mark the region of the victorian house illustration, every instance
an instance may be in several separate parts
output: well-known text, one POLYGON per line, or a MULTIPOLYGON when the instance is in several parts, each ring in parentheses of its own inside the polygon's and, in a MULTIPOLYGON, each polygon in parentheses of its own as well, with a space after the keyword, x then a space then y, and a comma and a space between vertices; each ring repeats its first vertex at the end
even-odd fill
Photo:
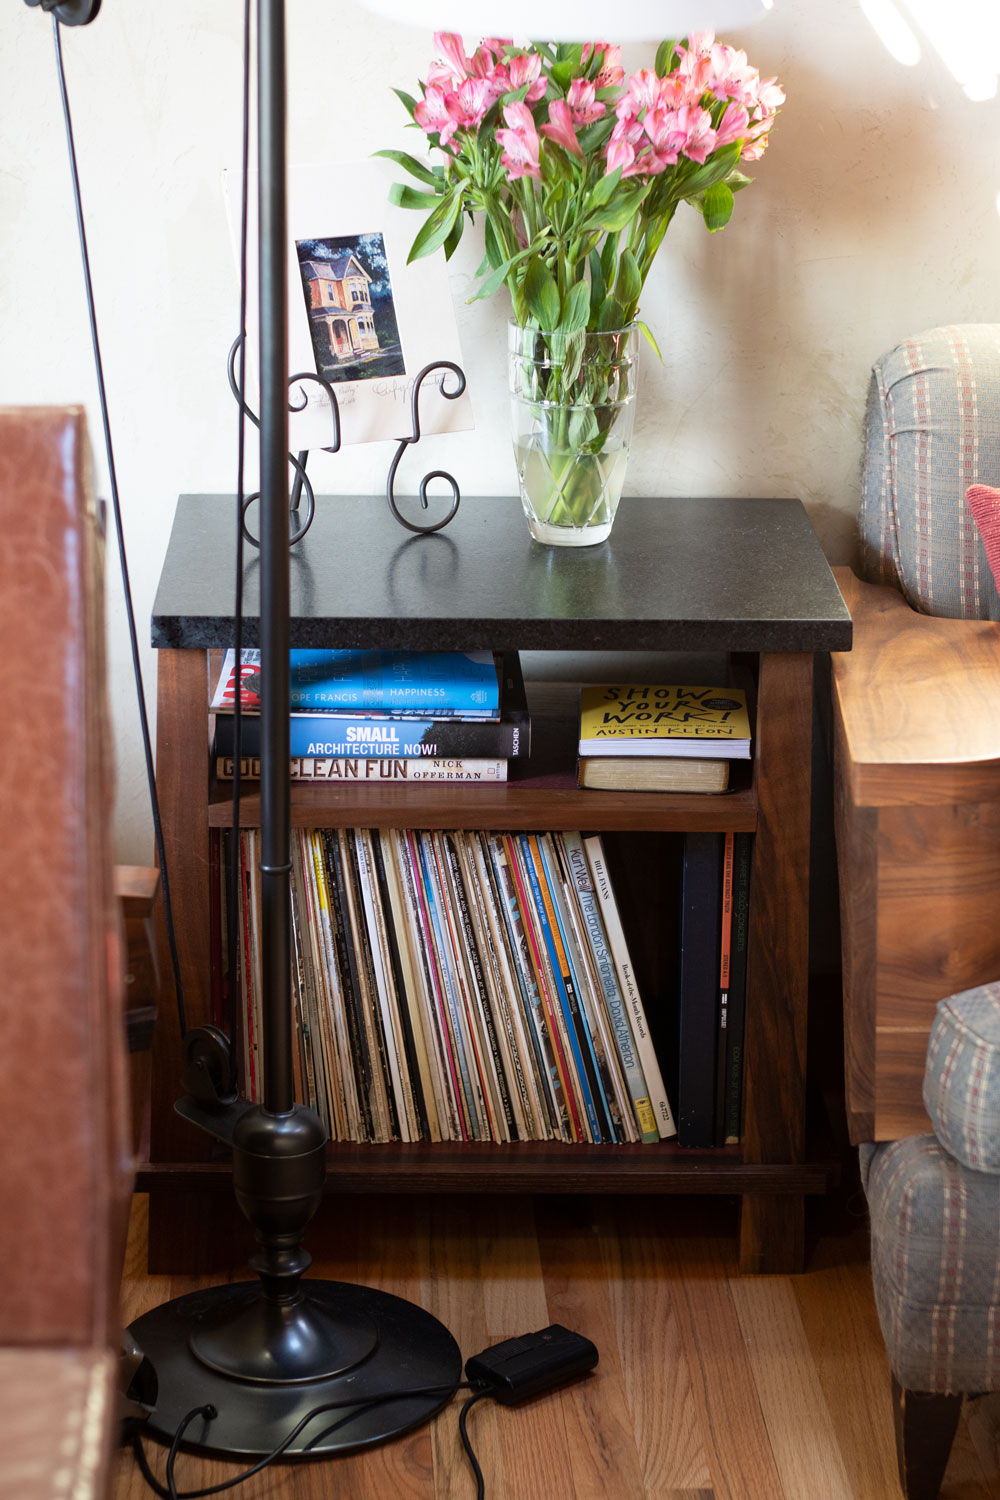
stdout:
POLYGON ((351 251, 343 251, 329 260, 305 260, 301 262, 301 271, 307 294, 313 344, 322 363, 349 361, 379 347, 369 289, 371 277, 351 251))

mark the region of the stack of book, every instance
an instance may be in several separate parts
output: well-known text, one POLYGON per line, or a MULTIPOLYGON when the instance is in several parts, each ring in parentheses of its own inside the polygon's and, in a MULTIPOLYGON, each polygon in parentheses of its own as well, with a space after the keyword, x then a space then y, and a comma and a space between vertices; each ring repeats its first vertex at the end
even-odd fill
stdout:
POLYGON ((728 788, 730 760, 750 758, 750 727, 744 691, 735 688, 633 684, 588 686, 581 690, 581 706, 578 773, 579 786, 602 789, 721 792, 728 788))
MULTIPOLYGON (((343 650, 293 650, 290 654, 290 778, 296 781, 506 781, 509 761, 529 755, 530 723, 517 654, 343 650)), ((260 652, 247 649, 240 654, 241 776, 259 778, 261 681, 260 652)), ((216 776, 231 780, 234 766, 237 677, 234 651, 228 651, 210 705, 216 716, 214 748, 216 776)))
MULTIPOLYGON (((333 1139, 359 1142, 552 1140, 583 1143, 655 1142, 676 1132, 599 838, 573 833, 500 833, 373 829, 293 830, 293 1000, 298 1019, 297 1092, 322 1116, 333 1139)), ((258 832, 239 834, 241 901, 237 916, 245 1091, 257 1096, 260 1001, 258 832)))

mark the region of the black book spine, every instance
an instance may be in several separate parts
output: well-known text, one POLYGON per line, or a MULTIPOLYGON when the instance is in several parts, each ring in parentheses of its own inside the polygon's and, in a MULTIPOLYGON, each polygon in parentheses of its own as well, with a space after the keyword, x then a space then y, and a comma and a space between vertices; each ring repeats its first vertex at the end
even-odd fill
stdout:
POLYGON ((376 939, 369 933, 358 862, 357 833, 354 829, 346 831, 344 861, 345 876, 349 881, 356 919, 355 928, 357 939, 355 954, 359 969, 363 969, 362 993, 365 997, 378 1052, 376 1063, 383 1081, 388 1111, 390 1139, 401 1139, 401 1133, 398 1108, 392 1081, 388 1050, 392 1040, 387 1038, 383 1021, 371 944, 376 939))
POLYGON ((681 1146, 701 1148, 714 1146, 718 978, 719 969, 723 835, 714 833, 688 833, 684 840, 681 893, 677 1112, 677 1143, 681 1146))
POLYGON ((724 1139, 727 1144, 737 1143, 742 1138, 742 1110, 747 958, 752 844, 752 834, 736 834, 733 885, 733 919, 730 970, 730 989, 726 1038, 726 1077, 724 1123, 724 1139))
POLYGON ((362 1010, 363 1000, 344 897, 346 879, 336 831, 325 831, 323 836, 327 866, 331 876, 330 889, 335 925, 334 939, 337 956, 341 991, 345 995, 348 1030, 351 1038, 356 1088, 365 1138, 370 1141, 374 1139, 374 1123, 371 1107, 372 1085, 372 1067, 362 1010))
POLYGON ((731 831, 724 835, 720 904, 720 956, 718 981, 716 1068, 714 1115, 714 1139, 717 1147, 725 1143, 725 1100, 727 1080, 727 1043, 731 986, 731 957, 735 836, 731 831))

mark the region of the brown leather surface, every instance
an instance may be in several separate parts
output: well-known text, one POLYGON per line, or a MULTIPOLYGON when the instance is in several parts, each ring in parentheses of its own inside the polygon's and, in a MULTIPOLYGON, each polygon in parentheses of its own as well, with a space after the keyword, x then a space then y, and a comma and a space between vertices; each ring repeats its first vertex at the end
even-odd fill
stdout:
POLYGON ((114 1386, 116 1362, 110 1351, 63 1349, 0 1350, 0 1500, 87 1500, 107 1493, 108 1469, 116 1411, 114 1386))
POLYGON ((111 799, 109 733, 105 694, 102 559, 92 496, 84 416, 80 409, 0 409, 0 659, 3 676, 2 774, 0 783, 0 1344, 105 1345, 117 1343, 119 1274, 131 1164, 127 1130, 121 972, 123 946, 113 893, 109 830, 111 799))

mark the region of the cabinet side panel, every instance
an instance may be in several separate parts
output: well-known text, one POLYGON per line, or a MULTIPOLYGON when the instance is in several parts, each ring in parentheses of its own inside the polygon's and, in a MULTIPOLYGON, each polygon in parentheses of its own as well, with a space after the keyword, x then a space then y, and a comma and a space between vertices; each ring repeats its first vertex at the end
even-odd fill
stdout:
POLYGON ((835 749, 835 824, 840 902, 844 1005, 845 1085, 849 1133, 853 1145, 874 1139, 875 1118, 876 947, 878 896, 877 871, 877 809, 856 806, 851 795, 850 762, 843 728, 838 716, 835 749))
MULTIPOLYGON (((209 760, 206 657, 203 650, 161 650, 158 654, 157 731, 157 780, 171 900, 188 1023, 192 1027, 208 1020, 210 977, 208 779, 209 760)), ((150 1151, 151 1161, 191 1161, 207 1157, 210 1139, 179 1118, 172 1107, 180 1092, 182 1052, 162 898, 158 905, 158 948, 163 990, 153 1049, 150 1151)))
POLYGON ((922 1103, 922 1083, 927 1039, 938 1000, 1000 976, 1000 922, 996 919, 1000 892, 1000 806, 993 803, 964 803, 950 806, 888 807, 879 810, 876 1057, 876 1139, 893 1139, 928 1127, 922 1103))

